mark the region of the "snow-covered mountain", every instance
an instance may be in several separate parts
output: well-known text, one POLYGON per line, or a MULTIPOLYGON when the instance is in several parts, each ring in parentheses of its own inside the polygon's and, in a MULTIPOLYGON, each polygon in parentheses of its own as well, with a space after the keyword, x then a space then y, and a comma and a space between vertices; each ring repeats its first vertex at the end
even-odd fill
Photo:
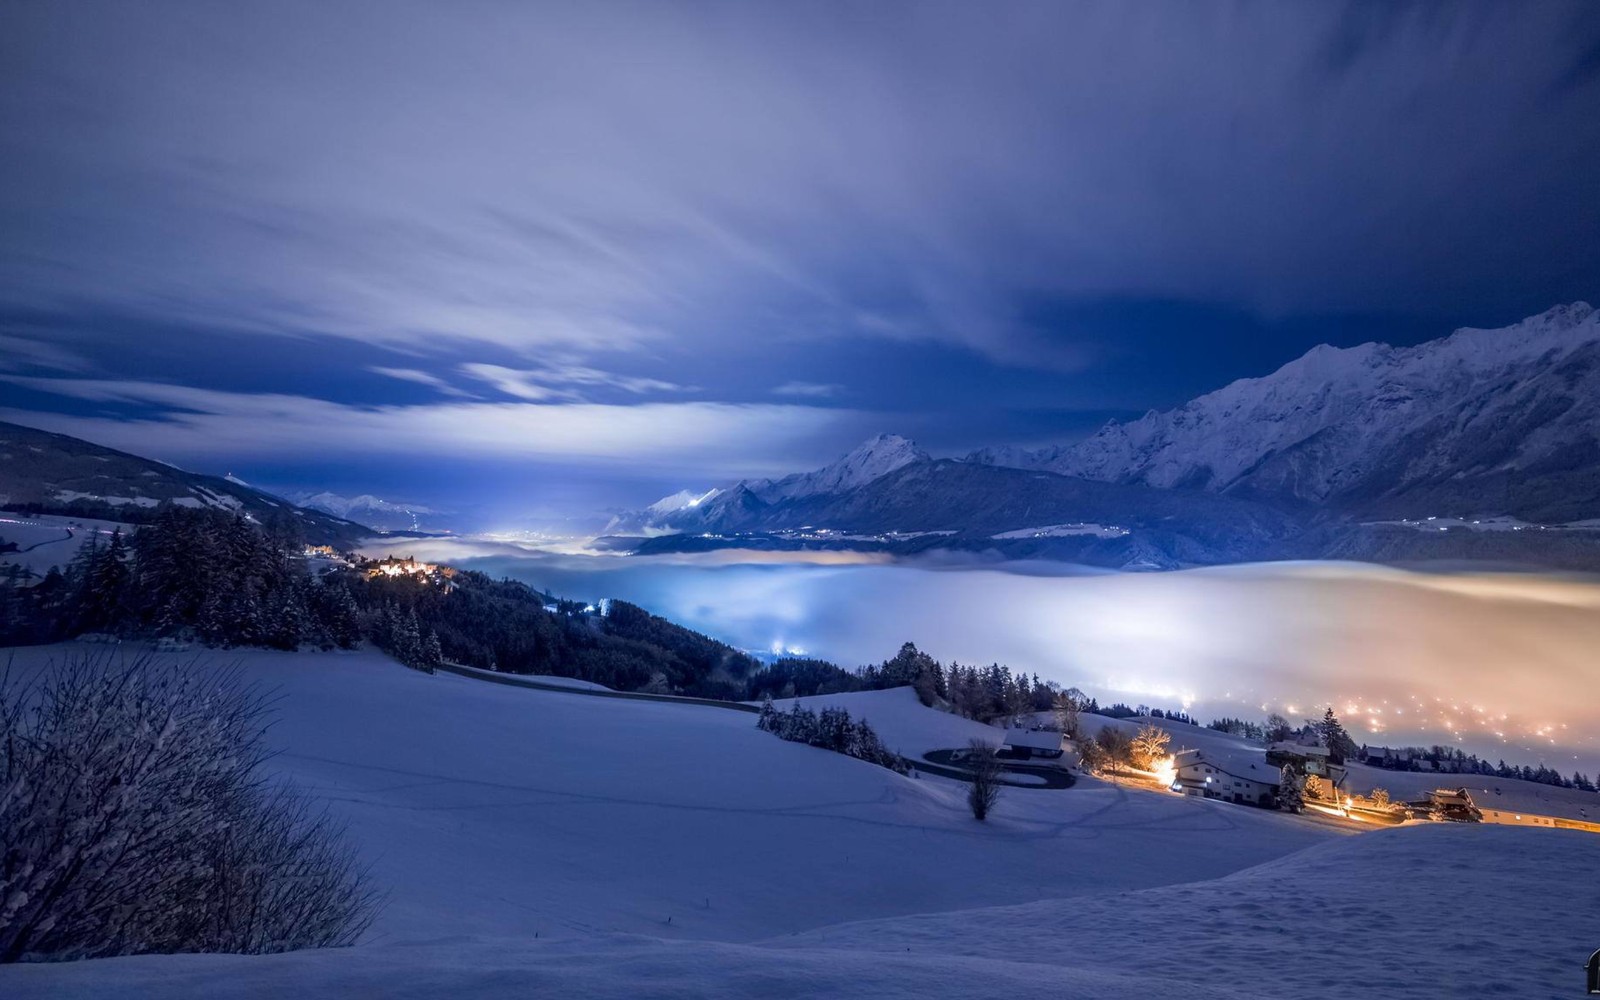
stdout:
POLYGON ((832 464, 812 472, 795 474, 776 480, 749 481, 744 484, 766 503, 819 495, 842 493, 867 484, 912 462, 929 460, 929 456, 912 441, 896 434, 880 434, 866 441, 832 464))
POLYGON ((1157 568, 1272 556, 1283 539, 1298 533, 1299 521, 1263 504, 1198 492, 1106 483, 968 462, 935 459, 903 437, 883 433, 822 469, 776 479, 746 480, 705 492, 683 491, 664 498, 646 509, 614 517, 606 534, 641 537, 637 551, 664 553, 732 546, 763 548, 863 548, 910 552, 932 547, 1004 551, 1015 556, 1052 556, 1094 565, 1157 568))
POLYGON ((1266 377, 1240 380, 1169 412, 1152 412, 1132 422, 1114 422, 1080 443, 1041 450, 991 449, 970 455, 968 460, 1113 482, 1188 488, 1306 502, 1358 515, 1405 516, 1507 514, 1538 521, 1569 521, 1600 516, 1600 313, 1581 302, 1557 307, 1503 329, 1461 329, 1447 337, 1406 349, 1373 342, 1344 350, 1322 345, 1266 377))
POLYGON ((638 549, 663 552, 729 546, 794 548, 863 547, 905 552, 937 547, 1145 568, 1284 558, 1339 558, 1398 563, 1461 559, 1583 569, 1600 565, 1600 312, 1575 302, 1502 329, 1467 329, 1411 348, 1372 343, 1346 349, 1320 346, 1268 376, 1238 381, 1173 410, 1107 426, 1083 442, 1041 450, 995 447, 957 461, 932 459, 904 437, 879 435, 823 469, 772 480, 746 480, 706 492, 685 491, 611 523, 610 534, 655 536, 638 549))
POLYGON ((749 526, 760 519, 760 512, 770 504, 805 498, 846 493, 874 481, 913 462, 929 460, 929 456, 908 439, 895 434, 880 434, 866 441, 836 461, 820 469, 773 479, 741 480, 732 484, 703 491, 683 490, 662 498, 642 510, 615 515, 604 531, 608 534, 647 535, 749 526))
POLYGON ((423 518, 447 513, 422 506, 392 502, 370 494, 348 497, 329 492, 314 492, 307 491, 289 495, 287 499, 302 507, 322 511, 344 519, 386 531, 407 531, 426 530, 423 518))

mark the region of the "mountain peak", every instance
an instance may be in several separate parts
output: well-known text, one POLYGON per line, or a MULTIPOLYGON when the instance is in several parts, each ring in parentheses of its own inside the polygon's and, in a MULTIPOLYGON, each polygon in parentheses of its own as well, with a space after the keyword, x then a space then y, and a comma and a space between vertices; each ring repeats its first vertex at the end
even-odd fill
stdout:
POLYGON ((896 460, 902 458, 911 461, 926 460, 929 456, 917 446, 915 442, 898 434, 888 433, 880 433, 860 444, 834 465, 845 463, 857 458, 880 458, 896 460))
POLYGON ((778 480, 761 492, 768 499, 793 497, 842 492, 857 488, 913 462, 929 460, 929 456, 912 441, 900 435, 884 433, 869 439, 835 462, 815 472, 794 475, 778 480))

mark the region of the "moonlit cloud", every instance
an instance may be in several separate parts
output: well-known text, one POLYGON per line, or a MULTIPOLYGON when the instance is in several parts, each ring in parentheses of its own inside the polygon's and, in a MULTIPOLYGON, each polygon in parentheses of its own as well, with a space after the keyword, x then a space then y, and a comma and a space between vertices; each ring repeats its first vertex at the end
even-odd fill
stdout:
MULTIPOLYGON (((909 639, 944 662, 1001 663, 1113 700, 1189 709, 1204 721, 1223 716, 1260 719, 1273 710, 1299 721, 1331 704, 1358 739, 1382 745, 1446 744, 1517 762, 1547 761, 1567 772, 1600 766, 1600 739, 1589 716, 1600 671, 1592 651, 1600 645, 1600 586, 1592 581, 1516 576, 1439 576, 1369 566, 1276 564, 1166 573, 1036 575, 1032 566, 943 566, 936 562, 814 564, 804 555, 773 566, 771 553, 603 560, 562 557, 501 546, 442 539, 403 544, 428 559, 455 561, 540 583, 572 596, 625 598, 744 648, 764 649, 776 640, 850 666, 882 661, 909 639)), ((395 550, 374 542, 373 554, 395 550)))
POLYGON ((31 4, 13 9, 0 56, 6 74, 0 108, 0 297, 41 310, 97 306, 258 332, 309 331, 388 344, 465 340, 531 355, 553 348, 594 358, 623 349, 715 346, 733 340, 880 338, 957 343, 1012 362, 1081 364, 1081 356, 1029 315, 1038 298, 1190 297, 1271 312, 1317 309, 1500 309, 1508 277, 1542 308, 1595 272, 1600 213, 1593 191, 1600 22, 1591 5, 1461 3, 1446 8, 1357 4, 1009 4, 1000 12, 953 4, 798 5, 495 5, 470 16, 427 3, 259 5, 31 4))
POLYGON ((502 393, 522 399, 539 401, 560 399, 582 400, 584 389, 611 388, 635 395, 688 392, 692 388, 659 379, 626 376, 581 365, 567 364, 535 369, 517 369, 485 363, 471 363, 460 366, 464 375, 489 384, 502 393))
POLYGON ((377 366, 369 366, 370 371, 391 378, 423 385, 434 388, 444 395, 466 397, 471 395, 440 378, 422 370, 377 366))
POLYGON ((33 338, 0 333, 0 371, 18 371, 28 368, 41 368, 64 372, 80 372, 88 370, 93 366, 85 358, 65 348, 33 338))
MULTIPOLYGON (((860 432, 907 431, 943 454, 996 443, 1057 441, 1277 366, 1319 342, 1421 341, 1461 324, 1500 325, 1568 300, 1600 298, 1600 205, 1592 182, 1600 147, 1600 12, 1593 4, 1111 3, 1016 0, 994 9, 943 1, 536 4, 280 0, 248 5, 64 0, 9 6, 0 40, 0 337, 0 370, 37 375, 54 371, 324 401, 352 411, 441 393, 441 401, 705 409, 791 402, 811 422, 850 423, 809 413, 867 399, 888 418, 860 432)), ((33 389, 6 406, 97 430, 104 415, 33 389)), ((776 434, 761 468, 793 472, 823 458, 804 436, 776 434)))
POLYGON ((773 388, 772 392, 776 395, 813 398, 827 398, 837 395, 844 387, 835 383, 819 383, 800 381, 789 381, 773 388))
POLYGON ((154 408, 150 416, 75 416, 0 409, 0 419, 17 421, 147 455, 208 459, 361 456, 389 453, 416 459, 448 457, 560 463, 570 467, 626 466, 631 469, 721 477, 785 472, 788 465, 771 457, 786 454, 828 455, 872 418, 850 411, 799 406, 702 402, 642 403, 631 405, 456 402, 427 405, 355 406, 299 396, 233 393, 158 383, 5 377, 13 385, 94 402, 154 408))

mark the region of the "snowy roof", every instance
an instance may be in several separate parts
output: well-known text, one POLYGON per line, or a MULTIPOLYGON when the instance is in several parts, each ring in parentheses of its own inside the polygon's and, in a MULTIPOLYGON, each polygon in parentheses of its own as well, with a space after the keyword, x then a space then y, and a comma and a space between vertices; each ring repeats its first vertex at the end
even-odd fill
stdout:
POLYGON ((1314 745, 1303 744, 1291 741, 1284 741, 1271 744, 1268 748, 1268 752, 1273 752, 1311 757, 1330 757, 1330 751, 1325 747, 1314 745))
POLYGON ((1375 787, 1383 787, 1395 800, 1416 801, 1425 798, 1427 793, 1441 787, 1441 781, 1448 780, 1447 789, 1465 787, 1480 809, 1514 814, 1551 816, 1587 822, 1600 822, 1600 794, 1495 776, 1463 774, 1443 780, 1437 772, 1384 771, 1356 764, 1351 770, 1350 788, 1359 794, 1375 787))
POLYGON ((1267 762, 1265 758, 1243 753, 1227 753, 1213 749, 1192 749, 1180 751, 1175 755, 1175 764, 1179 769, 1202 764, 1209 765, 1218 772, 1236 778, 1275 786, 1281 784, 1282 774, 1280 768, 1267 762))
POLYGON ((1063 749, 1063 733, 1043 730, 1032 730, 1017 728, 1011 728, 1006 731, 1003 744, 1013 747, 1025 747, 1035 749, 1059 750, 1063 749))

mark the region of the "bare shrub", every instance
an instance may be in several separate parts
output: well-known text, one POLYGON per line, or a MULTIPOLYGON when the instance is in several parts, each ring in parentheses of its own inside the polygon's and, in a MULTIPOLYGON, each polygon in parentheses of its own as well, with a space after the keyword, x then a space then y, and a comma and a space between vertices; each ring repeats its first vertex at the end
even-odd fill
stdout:
POLYGON ((969 742, 970 751, 966 762, 971 774, 971 783, 968 790, 968 803, 975 818, 983 822, 998 800, 1002 787, 1001 780, 1002 768, 997 756, 995 747, 980 740, 974 739, 969 742))
POLYGON ((1100 730, 1095 738, 1103 757, 1101 768, 1115 772, 1118 768, 1132 764, 1132 740, 1119 726, 1107 725, 1100 730))
POLYGON ((1130 755, 1133 766, 1143 770, 1153 770, 1164 757, 1171 738, 1167 731, 1152 724, 1145 724, 1132 739, 1130 746, 1130 755))
POLYGON ((371 920, 377 900, 340 829, 287 789, 267 783, 262 775, 267 704, 259 689, 244 684, 236 672, 207 670, 200 663, 159 668, 142 657, 120 667, 87 656, 71 658, 30 685, 0 685, 0 961, 63 960, 127 954, 214 951, 260 953, 351 944, 371 920))

